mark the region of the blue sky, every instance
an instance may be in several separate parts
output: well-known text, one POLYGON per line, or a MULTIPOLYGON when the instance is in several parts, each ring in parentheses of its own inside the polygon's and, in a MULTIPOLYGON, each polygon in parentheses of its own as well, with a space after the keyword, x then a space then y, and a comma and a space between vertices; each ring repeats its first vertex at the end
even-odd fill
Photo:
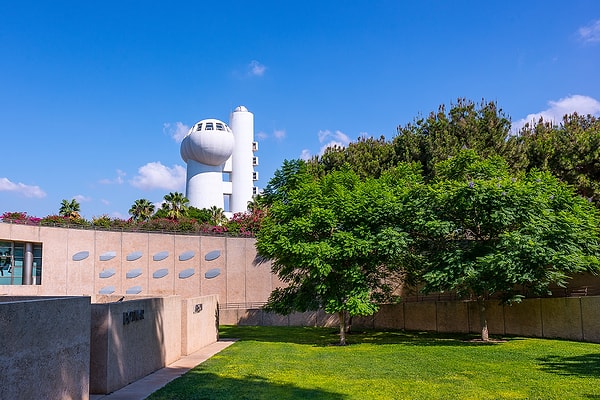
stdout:
POLYGON ((600 116, 600 4, 597 0, 495 1, 289 1, 225 2, 193 1, 22 1, 0 6, 0 135, 2 139, 0 165, 0 211, 21 211, 40 217, 57 213, 62 199, 77 198, 85 218, 103 215, 126 218, 134 200, 144 198, 157 203, 170 191, 185 192, 185 165, 179 154, 181 136, 193 123, 209 117, 227 121, 233 108, 242 104, 254 113, 261 189, 284 160, 319 154, 329 143, 346 144, 362 135, 393 138, 397 127, 464 97, 478 102, 482 99, 496 101, 516 126, 539 115, 559 120, 562 114, 576 111, 600 116))

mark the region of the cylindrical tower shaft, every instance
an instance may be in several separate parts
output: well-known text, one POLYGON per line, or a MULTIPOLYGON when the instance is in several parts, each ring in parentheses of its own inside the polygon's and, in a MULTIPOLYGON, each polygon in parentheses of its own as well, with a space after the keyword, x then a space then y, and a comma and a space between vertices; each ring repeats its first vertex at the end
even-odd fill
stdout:
POLYGON ((254 122, 253 114, 244 107, 240 106, 235 109, 230 117, 230 124, 234 137, 234 147, 232 155, 232 170, 231 175, 232 191, 230 207, 232 213, 247 211, 247 203, 252 200, 253 194, 253 174, 254 170, 253 156, 254 122))

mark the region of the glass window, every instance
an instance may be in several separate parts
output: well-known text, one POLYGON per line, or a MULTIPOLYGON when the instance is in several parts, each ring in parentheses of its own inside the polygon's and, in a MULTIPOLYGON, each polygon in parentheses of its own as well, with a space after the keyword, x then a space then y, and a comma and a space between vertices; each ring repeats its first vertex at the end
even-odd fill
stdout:
POLYGON ((202 128, 202 123, 199 123, 196 128, 196 131, 200 131, 202 128))
MULTIPOLYGON (((0 241, 0 285, 23 285, 23 276, 25 249, 25 242, 16 242, 0 241)), ((33 278, 33 284, 41 284, 42 270, 42 243, 33 244, 32 276, 33 278)))
POLYGON ((216 123, 216 129, 219 130, 225 130, 224 125, 221 123, 216 123))
POLYGON ((224 205, 224 212, 231 212, 231 205, 230 207, 231 199, 231 195, 229 194, 225 194, 223 195, 224 205))
POLYGON ((205 130, 213 130, 213 123, 212 123, 208 122, 210 123, 205 123, 205 130))

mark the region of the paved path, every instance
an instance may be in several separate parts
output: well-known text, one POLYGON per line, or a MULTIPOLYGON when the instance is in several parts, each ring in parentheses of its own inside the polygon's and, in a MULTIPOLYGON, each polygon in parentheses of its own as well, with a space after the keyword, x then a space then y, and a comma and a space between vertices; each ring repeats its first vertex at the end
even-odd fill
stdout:
POLYGON ((134 382, 125 387, 107 395, 90 395, 90 400, 142 400, 171 381, 179 377, 191 369, 210 358, 217 353, 235 343, 235 340, 220 340, 190 355, 185 356, 174 363, 134 382))

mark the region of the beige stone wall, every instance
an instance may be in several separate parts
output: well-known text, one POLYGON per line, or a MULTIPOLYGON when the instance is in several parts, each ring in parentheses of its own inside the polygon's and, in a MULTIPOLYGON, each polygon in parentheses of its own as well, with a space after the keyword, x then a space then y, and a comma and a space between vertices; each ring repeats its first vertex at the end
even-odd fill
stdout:
POLYGON ((1 335, 0 356, 0 399, 89 399, 90 341, 90 297, 36 298, 0 297, 0 331, 1 335))
POLYGON ((30 286, 0 286, 0 295, 65 295, 90 296, 92 300, 104 296, 158 296, 179 295, 186 298, 217 294, 221 303, 237 303, 264 302, 275 286, 281 284, 271 273, 269 263, 255 265, 255 239, 218 236, 181 235, 172 234, 128 232, 31 226, 5 223, 0 223, 0 240, 43 243, 43 261, 42 284, 30 286), (87 251, 88 257, 74 261, 73 255, 87 251))
MULTIPOLYGON (((487 322, 490 334, 499 335, 511 335, 531 337, 556 338, 600 343, 600 296, 587 296, 583 297, 573 297, 526 299, 519 303, 511 305, 502 305, 495 301, 485 301, 487 322)), ((385 305, 372 317, 355 318, 352 325, 358 328, 424 330, 439 332, 456 333, 466 332, 477 333, 481 331, 478 306, 476 302, 456 301, 452 302, 426 302, 412 303, 408 302, 394 305, 385 305)))
POLYGON ((119 389, 134 381, 174 362, 181 357, 182 329, 182 301, 178 295, 162 298, 153 298, 97 303, 91 305, 91 322, 90 393, 97 394, 109 393, 119 389))
POLYGON ((182 304, 181 330, 182 334, 181 347, 181 352, 182 356, 191 354, 212 343, 218 341, 218 297, 214 295, 183 299, 182 304))

